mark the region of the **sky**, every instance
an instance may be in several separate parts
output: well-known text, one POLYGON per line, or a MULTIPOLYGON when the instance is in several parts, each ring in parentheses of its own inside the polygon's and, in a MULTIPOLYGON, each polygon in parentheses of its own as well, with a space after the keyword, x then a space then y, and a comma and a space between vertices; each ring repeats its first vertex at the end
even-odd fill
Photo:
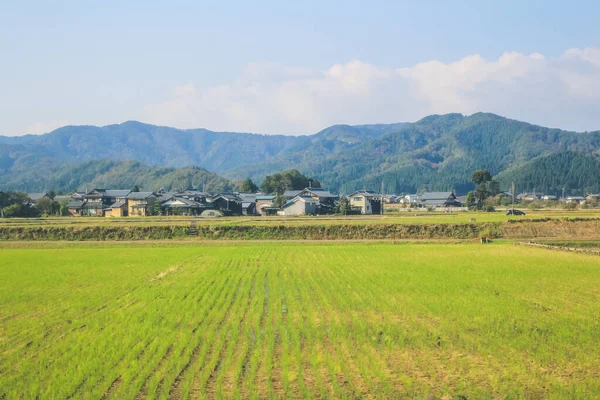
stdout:
POLYGON ((490 112, 540 125, 579 131, 600 129, 600 1, 509 0, 495 1, 288 1, 102 1, 4 1, 0 2, 0 135, 40 134, 65 125, 106 125, 132 120, 176 127, 273 134, 311 134, 334 124, 360 124, 414 121, 431 114, 490 112))

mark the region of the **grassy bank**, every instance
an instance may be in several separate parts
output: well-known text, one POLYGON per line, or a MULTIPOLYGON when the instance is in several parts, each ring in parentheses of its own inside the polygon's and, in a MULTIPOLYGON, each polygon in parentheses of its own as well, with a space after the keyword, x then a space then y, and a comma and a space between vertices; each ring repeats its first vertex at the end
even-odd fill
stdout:
POLYGON ((280 224, 274 221, 270 224, 236 224, 214 223, 193 224, 194 235, 190 235, 191 222, 187 221, 176 224, 121 224, 60 226, 50 225, 12 226, 0 225, 0 240, 30 240, 69 241, 102 240, 149 240, 172 239, 207 240, 383 240, 406 239, 476 239, 480 237, 515 239, 538 238, 600 238, 600 219, 576 218, 562 219, 550 218, 514 220, 499 222, 447 223, 384 223, 380 221, 376 223, 340 223, 330 224, 323 221, 319 224, 314 222, 303 224, 298 221, 294 224, 280 224))

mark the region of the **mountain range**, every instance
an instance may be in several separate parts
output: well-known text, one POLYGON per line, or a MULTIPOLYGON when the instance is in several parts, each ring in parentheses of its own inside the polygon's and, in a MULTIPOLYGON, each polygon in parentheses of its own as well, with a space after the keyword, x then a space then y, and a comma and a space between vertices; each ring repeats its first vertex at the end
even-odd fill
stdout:
POLYGON ((41 188, 69 191, 87 185, 126 187, 137 184, 148 189, 169 186, 210 184, 214 190, 233 187, 227 180, 250 178, 259 182, 268 174, 292 168, 319 179, 329 190, 347 193, 357 189, 380 190, 382 180, 385 193, 416 192, 422 190, 454 190, 461 194, 472 188, 471 173, 477 169, 488 169, 505 188, 514 180, 518 190, 560 191, 564 186, 568 191, 600 191, 599 169, 600 145, 600 132, 573 132, 542 127, 488 113, 478 113, 470 116, 458 114, 432 115, 413 123, 361 125, 335 125, 313 135, 301 136, 271 135, 211 131, 204 129, 185 130, 145 124, 133 121, 101 127, 89 126, 66 126, 46 134, 15 137, 0 137, 0 189, 37 190, 41 188))

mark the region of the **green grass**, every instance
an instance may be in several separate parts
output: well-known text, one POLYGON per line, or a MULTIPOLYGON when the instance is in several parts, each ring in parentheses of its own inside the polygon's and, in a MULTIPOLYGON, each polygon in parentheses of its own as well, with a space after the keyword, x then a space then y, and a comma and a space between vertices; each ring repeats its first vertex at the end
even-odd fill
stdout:
POLYGON ((600 265, 598 256, 540 250, 503 243, 488 244, 280 243, 179 244, 161 242, 155 245, 28 243, 0 244, 0 398, 216 398, 395 398, 435 396, 464 396, 468 398, 596 398, 600 396, 598 349, 600 341, 600 265))

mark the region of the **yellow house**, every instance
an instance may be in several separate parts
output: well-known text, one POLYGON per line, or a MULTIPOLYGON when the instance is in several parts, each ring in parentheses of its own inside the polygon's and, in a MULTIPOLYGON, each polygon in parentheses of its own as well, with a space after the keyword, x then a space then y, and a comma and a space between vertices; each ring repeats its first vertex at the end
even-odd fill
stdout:
POLYGON ((157 199, 155 195, 151 192, 131 192, 127 197, 127 210, 129 216, 142 216, 151 215, 151 209, 157 199))
POLYGON ((113 204, 108 208, 104 210, 104 215, 107 217, 123 217, 128 215, 128 206, 127 201, 120 201, 122 202, 117 202, 113 204))

